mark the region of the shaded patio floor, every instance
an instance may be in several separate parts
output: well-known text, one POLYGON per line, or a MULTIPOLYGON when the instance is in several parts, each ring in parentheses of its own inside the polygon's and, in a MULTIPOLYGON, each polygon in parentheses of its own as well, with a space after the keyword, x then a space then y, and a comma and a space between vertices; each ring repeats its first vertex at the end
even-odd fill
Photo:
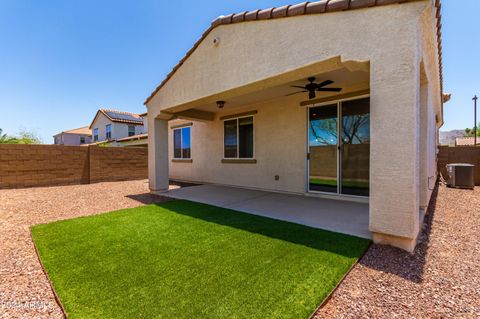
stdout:
POLYGON ((368 230, 369 216, 369 204, 297 195, 285 194, 256 190, 214 185, 200 185, 170 190, 161 196, 193 201, 236 210, 244 212, 268 217, 341 233, 352 235, 364 238, 372 238, 368 230))

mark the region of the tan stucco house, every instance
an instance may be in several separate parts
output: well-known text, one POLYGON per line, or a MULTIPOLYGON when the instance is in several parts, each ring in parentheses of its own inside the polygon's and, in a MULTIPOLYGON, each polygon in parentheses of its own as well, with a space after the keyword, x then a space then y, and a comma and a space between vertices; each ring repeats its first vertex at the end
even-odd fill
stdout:
POLYGON ((77 146, 89 144, 91 141, 92 133, 88 126, 83 127, 69 130, 63 131, 53 136, 55 145, 77 146))
POLYGON ((440 1, 378 0, 324 0, 321 1, 240 13, 218 17, 193 47, 145 102, 148 110, 149 160, 149 184, 153 193, 168 190, 169 179, 231 186, 354 201, 368 202, 370 232, 375 242, 394 245, 412 251, 415 245, 436 179, 436 160, 438 129, 443 123, 443 104, 441 54, 440 1))

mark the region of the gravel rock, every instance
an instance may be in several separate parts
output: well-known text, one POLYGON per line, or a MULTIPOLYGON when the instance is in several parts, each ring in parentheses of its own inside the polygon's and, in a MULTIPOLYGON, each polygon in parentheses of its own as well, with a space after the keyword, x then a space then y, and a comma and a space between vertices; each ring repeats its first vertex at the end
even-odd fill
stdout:
POLYGON ((129 208, 166 200, 162 197, 149 194, 148 181, 139 181, 115 182, 83 185, 0 190, 0 318, 63 318, 62 312, 55 299, 47 278, 44 274, 36 254, 30 234, 30 226, 43 223, 106 212, 125 208, 129 208))
POLYGON ((315 313, 315 318, 480 318, 480 187, 473 190, 450 189, 442 186, 433 194, 419 243, 413 254, 391 247, 373 244, 326 304, 315 313))
MULTIPOLYGON (((389 246, 373 245, 346 278, 323 308, 319 309, 314 317, 319 318, 473 318, 480 316, 480 187, 473 191, 452 189, 441 187, 433 196, 419 244, 413 254, 389 246)), ((38 261, 30 235, 29 227, 36 224, 94 214, 167 200, 148 193, 148 182, 140 181, 116 182, 69 186, 0 190, 0 318, 62 318, 62 311, 56 303, 48 281, 38 261)))

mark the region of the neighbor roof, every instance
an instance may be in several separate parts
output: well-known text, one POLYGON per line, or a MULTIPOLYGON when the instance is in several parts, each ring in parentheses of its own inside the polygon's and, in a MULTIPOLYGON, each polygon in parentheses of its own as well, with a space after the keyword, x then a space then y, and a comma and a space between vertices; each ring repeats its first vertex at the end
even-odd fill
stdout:
MULTIPOLYGON (((317 14, 365 8, 393 4, 397 4, 422 0, 323 0, 314 2, 305 2, 297 4, 252 11, 230 14, 226 16, 220 16, 213 21, 210 26, 193 46, 145 101, 146 105, 153 97, 168 81, 208 35, 212 30, 218 26, 251 21, 272 19, 296 16, 300 15, 317 14)), ((441 7, 440 0, 435 0, 436 14, 437 21, 436 25, 437 31, 437 36, 441 93, 443 92, 442 55, 441 32, 441 7)))
POLYGON ((91 129, 93 127, 92 126, 96 119, 100 113, 107 117, 110 121, 115 122, 138 125, 143 125, 143 121, 142 117, 138 114, 133 113, 114 110, 106 109, 99 109, 96 114, 90 126, 91 129))
POLYGON ((72 134, 85 135, 92 136, 91 131, 89 128, 89 126, 85 126, 83 127, 74 129, 65 131, 62 131, 62 132, 55 135, 53 136, 55 136, 59 135, 63 133, 72 134))
POLYGON ((148 138, 148 133, 141 133, 143 134, 139 134, 127 137, 121 138, 116 140, 117 142, 133 140, 137 140, 144 139, 148 138))

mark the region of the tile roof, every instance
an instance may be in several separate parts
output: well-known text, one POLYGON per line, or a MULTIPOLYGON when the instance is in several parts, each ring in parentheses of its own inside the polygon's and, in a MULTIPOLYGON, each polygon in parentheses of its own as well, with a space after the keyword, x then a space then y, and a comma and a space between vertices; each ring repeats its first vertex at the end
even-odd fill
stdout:
POLYGON ((144 139, 148 138, 148 133, 142 133, 144 134, 139 134, 131 136, 118 139, 115 141, 119 142, 133 140, 137 140, 144 139))
POLYGON ((115 122, 138 125, 143 125, 143 119, 141 115, 133 113, 115 110, 107 109, 99 109, 96 114, 92 122, 89 127, 92 128, 92 126, 96 119, 99 113, 100 113, 107 117, 110 121, 115 122))
MULTIPOLYGON (((455 139, 455 145, 458 146, 472 146, 475 144, 474 137, 460 137, 455 139)), ((477 145, 479 145, 480 143, 480 137, 477 136, 477 145)))
POLYGON ((53 136, 59 135, 63 133, 71 134, 88 135, 92 135, 91 131, 89 128, 89 126, 85 126, 83 127, 74 129, 63 131, 62 132, 55 135, 53 136))
POLYGON ((133 113, 121 111, 106 109, 100 109, 99 111, 101 112, 111 120, 111 121, 116 122, 123 122, 137 124, 143 124, 143 120, 140 115, 133 113))
MULTIPOLYGON (((418 1, 422 0, 322 0, 314 2, 305 2, 297 4, 238 13, 225 16, 220 16, 213 21, 208 29, 204 32, 200 38, 157 87, 144 102, 146 105, 153 97, 166 83, 188 58, 208 35, 217 26, 250 21, 272 19, 302 15, 327 13, 331 12, 364 8, 418 1)), ((442 95, 443 93, 442 54, 441 31, 441 5, 440 0, 434 0, 435 4, 437 21, 436 25, 439 63, 439 71, 441 90, 442 95)))

